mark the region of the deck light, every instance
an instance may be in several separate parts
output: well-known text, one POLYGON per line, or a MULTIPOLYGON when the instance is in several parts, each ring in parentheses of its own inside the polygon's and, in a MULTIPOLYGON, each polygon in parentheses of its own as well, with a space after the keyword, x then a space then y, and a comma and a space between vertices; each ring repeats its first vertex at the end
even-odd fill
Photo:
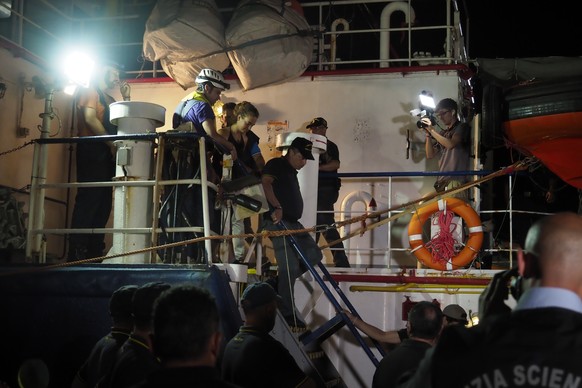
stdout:
MULTIPOLYGON (((431 120, 431 124, 435 126, 436 122, 434 115, 434 110, 436 106, 432 93, 428 91, 424 90, 419 94, 419 101, 420 109, 415 109, 410 111, 410 115, 419 117, 421 119, 427 117, 431 120)), ((428 128, 420 119, 417 123, 417 128, 428 128)))
POLYGON ((95 67, 95 62, 88 54, 78 51, 71 53, 65 57, 63 64, 63 71, 66 81, 65 80, 64 92, 71 95, 75 92, 77 86, 89 87, 90 83, 95 67))
POLYGON ((434 111, 434 110, 436 106, 434 99, 431 92, 424 90, 419 94, 420 108, 421 110, 434 111))

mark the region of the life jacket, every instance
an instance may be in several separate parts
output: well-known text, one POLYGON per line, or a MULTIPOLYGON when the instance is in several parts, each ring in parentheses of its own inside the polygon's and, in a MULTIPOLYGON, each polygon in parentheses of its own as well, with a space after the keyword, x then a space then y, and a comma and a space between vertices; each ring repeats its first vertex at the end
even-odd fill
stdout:
POLYGON ((205 102, 211 105, 208 99, 204 95, 204 94, 196 91, 189 95, 185 97, 177 107, 173 115, 172 122, 172 128, 175 129, 180 125, 185 122, 184 117, 196 103, 201 102, 205 102))

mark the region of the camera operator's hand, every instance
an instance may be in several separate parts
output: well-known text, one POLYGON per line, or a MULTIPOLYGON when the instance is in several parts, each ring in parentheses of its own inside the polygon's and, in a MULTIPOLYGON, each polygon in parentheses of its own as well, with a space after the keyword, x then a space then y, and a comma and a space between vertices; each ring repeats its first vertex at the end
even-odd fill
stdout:
POLYGON ((479 320, 491 315, 507 313, 511 312, 511 308, 505 304, 505 300, 507 300, 509 296, 511 278, 518 276, 518 272, 517 268, 500 272, 494 275, 490 283, 479 297, 479 320))
POLYGON ((420 121, 424 124, 424 128, 426 128, 428 132, 430 132, 429 129, 433 127, 431 120, 429 117, 422 117, 420 121))

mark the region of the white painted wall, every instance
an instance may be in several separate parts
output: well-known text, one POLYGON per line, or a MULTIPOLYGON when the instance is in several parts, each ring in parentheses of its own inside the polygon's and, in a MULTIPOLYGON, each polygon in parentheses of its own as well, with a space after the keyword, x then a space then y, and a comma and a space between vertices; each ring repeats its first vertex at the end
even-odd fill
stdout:
MULTIPOLYGON (((290 131, 307 131, 305 127, 313 117, 321 116, 327 120, 329 128, 327 134, 331 140, 337 143, 340 150, 341 168, 339 172, 436 171, 436 160, 427 161, 424 152, 424 135, 416 126, 416 118, 410 116, 409 111, 418 107, 418 95, 423 89, 432 91, 436 100, 451 96, 456 99, 458 91, 458 79, 455 72, 442 71, 436 72, 303 77, 288 83, 246 91, 235 81, 231 80, 231 89, 223 93, 222 102, 239 102, 245 100, 254 104, 261 114, 253 131, 261 138, 263 151, 267 159, 275 154, 267 132, 267 121, 288 121, 290 131), (411 132, 414 141, 409 159, 406 159, 406 130, 411 132)), ((371 193, 381 206, 402 204, 417 198, 433 190, 434 176, 425 179, 411 178, 395 178, 392 196, 388 197, 387 179, 344 179, 336 208, 339 212, 342 199, 351 192, 361 190, 371 193)), ((167 107, 166 124, 161 130, 171 129, 171 117, 175 107, 183 96, 193 90, 184 91, 174 83, 132 84, 132 100, 153 102, 167 107)), ((383 226, 361 237, 355 237, 350 240, 350 262, 381 267, 388 265, 388 257, 382 252, 370 253, 370 246, 382 250, 387 246, 388 226, 383 226)), ((407 246, 407 218, 393 225, 393 246, 407 246)), ((392 266, 415 266, 415 258, 404 252, 393 252, 392 266)), ((354 212, 363 211, 363 205, 359 204, 354 207, 354 212)), ((357 228, 355 223, 350 231, 357 228)))

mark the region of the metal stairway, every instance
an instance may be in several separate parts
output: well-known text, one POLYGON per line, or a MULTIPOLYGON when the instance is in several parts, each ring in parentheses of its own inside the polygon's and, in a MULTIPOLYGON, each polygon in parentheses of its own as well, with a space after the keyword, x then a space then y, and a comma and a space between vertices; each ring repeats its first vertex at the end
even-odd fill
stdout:
MULTIPOLYGON (((325 387, 341 387, 345 386, 339 374, 327 356, 319 345, 344 326, 347 326, 354 337, 375 366, 378 367, 379 361, 363 338, 358 330, 343 310, 348 309, 353 315, 359 317, 359 315, 349 300, 323 264, 319 261, 318 266, 323 276, 317 270, 307 259, 292 234, 285 237, 299 256, 305 266, 319 285, 328 299, 334 307, 337 315, 316 329, 303 331, 297 335, 287 323, 280 313, 272 335, 287 347, 304 371, 325 387), (340 300, 332 293, 334 289, 340 300)), ((381 344, 374 339, 370 339, 380 354, 384 356, 385 352, 381 344)), ((280 230, 289 231, 283 220, 278 223, 280 230)))

